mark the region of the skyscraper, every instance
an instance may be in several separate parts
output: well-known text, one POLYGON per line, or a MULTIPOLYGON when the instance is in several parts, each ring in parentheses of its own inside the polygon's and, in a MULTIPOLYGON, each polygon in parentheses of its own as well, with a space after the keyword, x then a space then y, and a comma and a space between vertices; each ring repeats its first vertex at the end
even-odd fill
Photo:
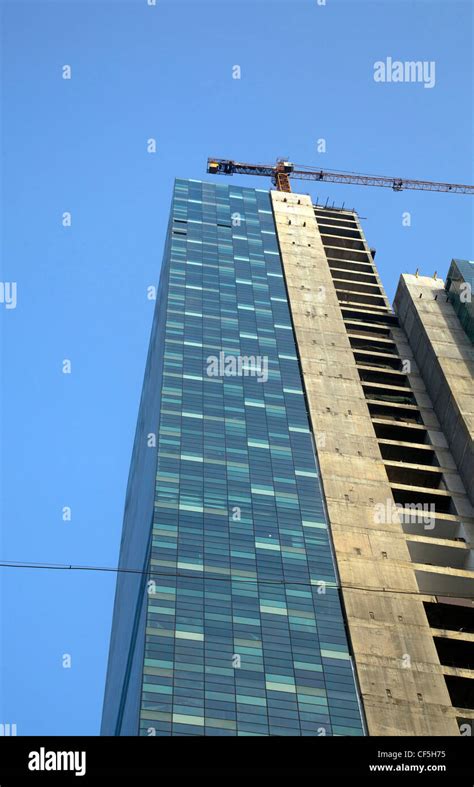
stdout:
MULTIPOLYGON (((309 196, 184 180, 176 181, 127 492, 102 727, 103 735, 359 735, 458 734, 459 725, 474 717, 474 703, 449 686, 442 648, 455 639, 429 621, 453 603, 439 603, 438 594, 465 599, 473 567, 467 562, 468 540, 454 540, 474 524, 474 512, 405 335, 384 293, 355 212, 313 206, 309 196)), ((472 607, 457 605, 455 615, 472 616, 472 607)))

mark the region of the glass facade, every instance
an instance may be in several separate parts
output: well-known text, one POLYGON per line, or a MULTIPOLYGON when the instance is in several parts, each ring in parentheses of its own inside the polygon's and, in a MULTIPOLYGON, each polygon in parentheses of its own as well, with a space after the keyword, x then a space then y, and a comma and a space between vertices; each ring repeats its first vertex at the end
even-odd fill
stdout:
POLYGON ((474 261, 453 259, 446 280, 446 289, 449 293, 451 302, 466 333, 472 342, 474 342, 474 307, 472 299, 472 294, 474 287, 474 261))
MULTIPOLYGON (((244 736, 279 735, 364 735, 363 725, 342 610, 318 472, 314 438, 310 428, 271 205, 268 191, 177 179, 156 313, 161 344, 160 401, 156 414, 156 478, 151 539, 147 553, 147 582, 128 660, 128 684, 135 691, 137 721, 115 724, 115 734, 244 736)), ((121 613, 116 601, 114 628, 121 613)), ((151 529, 145 518, 137 527, 151 529)), ((109 674, 115 671, 111 655, 109 674)))

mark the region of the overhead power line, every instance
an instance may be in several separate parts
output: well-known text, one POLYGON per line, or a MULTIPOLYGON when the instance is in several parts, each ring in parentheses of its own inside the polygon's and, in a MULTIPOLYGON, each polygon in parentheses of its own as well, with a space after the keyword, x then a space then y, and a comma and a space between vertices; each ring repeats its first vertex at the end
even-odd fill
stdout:
MULTIPOLYGON (((316 587, 307 581, 284 579, 240 577, 232 576, 210 576, 203 572, 202 576, 191 575, 178 572, 164 572, 152 570, 144 571, 140 569, 131 569, 116 567, 65 564, 18 561, 0 561, 0 567, 7 568, 43 570, 100 572, 118 574, 123 573, 152 577, 180 578, 230 582, 228 581, 283 585, 298 585, 316 587)), ((332 585, 326 583, 330 588, 338 590, 360 590, 365 592, 388 593, 413 596, 434 596, 439 595, 446 598, 458 598, 468 600, 473 600, 474 596, 462 596, 450 593, 437 594, 429 591, 418 591, 370 588, 354 585, 332 585)), ((326 580, 315 580, 323 583, 326 580)))

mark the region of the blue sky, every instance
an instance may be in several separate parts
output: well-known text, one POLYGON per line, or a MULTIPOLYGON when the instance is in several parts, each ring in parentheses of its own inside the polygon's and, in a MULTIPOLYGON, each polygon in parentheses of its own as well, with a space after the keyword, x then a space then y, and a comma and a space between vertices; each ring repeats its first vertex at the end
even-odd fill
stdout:
MULTIPOLYGON (((0 303, 2 347, 2 529, 1 560, 112 566, 117 564, 125 490, 153 310, 145 289, 157 283, 174 177, 210 179, 205 170, 208 155, 268 163, 280 156, 318 167, 472 184, 472 159, 472 2, 337 1, 333 0, 232 0, 158 0, 155 7, 142 0, 4 2, 2 6, 2 108, 3 198, 2 282, 17 282, 17 307, 8 310, 0 303), (419 83, 375 83, 373 62, 386 59, 436 61, 436 85, 429 90, 419 83), (147 138, 156 138, 157 154, 147 154, 147 138), (62 506, 72 507, 72 521, 62 521, 62 506), (61 226, 63 212, 72 213, 72 227, 61 226), (71 360, 71 375, 62 374, 63 359, 71 360), (71 80, 62 79, 62 66, 71 65, 71 80), (317 152, 317 139, 326 139, 326 154, 317 152), (232 66, 240 65, 241 79, 232 79, 232 66)), ((0 572, 2 684, 0 722, 17 724, 18 734, 97 734, 99 729, 115 584, 113 573, 2 568, 0 572), (70 654, 71 668, 63 668, 63 654, 70 654)), ((397 194, 385 189, 294 183, 294 189, 358 209, 370 245, 377 248, 377 265, 391 299, 401 272, 446 273, 451 257, 472 258, 472 208, 469 196, 409 192, 397 194), (402 213, 411 213, 411 227, 402 226, 402 213)), ((268 188, 268 180, 233 176, 236 184, 268 188)))

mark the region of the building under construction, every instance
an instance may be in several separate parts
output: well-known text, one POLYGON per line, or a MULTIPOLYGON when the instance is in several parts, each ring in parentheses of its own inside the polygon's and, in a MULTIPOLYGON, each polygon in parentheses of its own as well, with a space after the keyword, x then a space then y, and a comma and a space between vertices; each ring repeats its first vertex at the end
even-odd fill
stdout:
MULTIPOLYGON (((473 505, 474 351, 469 329, 469 287, 460 292, 459 271, 467 284, 474 264, 456 260, 446 287, 440 278, 402 275, 392 310, 355 211, 314 205, 309 196, 290 191, 291 166, 284 161, 262 173, 274 177, 275 190, 266 191, 220 182, 176 181, 128 487, 120 566, 144 573, 119 573, 103 717, 103 735, 468 735, 474 723, 473 505), (243 373, 208 374, 210 357, 244 357, 243 373), (254 372, 263 356, 268 364, 267 381, 254 372)), ((230 174, 239 171, 233 162, 210 160, 208 172, 230 174)), ((382 184, 400 190, 418 183, 388 179, 382 184)), ((427 191, 471 188, 439 184, 425 184, 427 191)))

